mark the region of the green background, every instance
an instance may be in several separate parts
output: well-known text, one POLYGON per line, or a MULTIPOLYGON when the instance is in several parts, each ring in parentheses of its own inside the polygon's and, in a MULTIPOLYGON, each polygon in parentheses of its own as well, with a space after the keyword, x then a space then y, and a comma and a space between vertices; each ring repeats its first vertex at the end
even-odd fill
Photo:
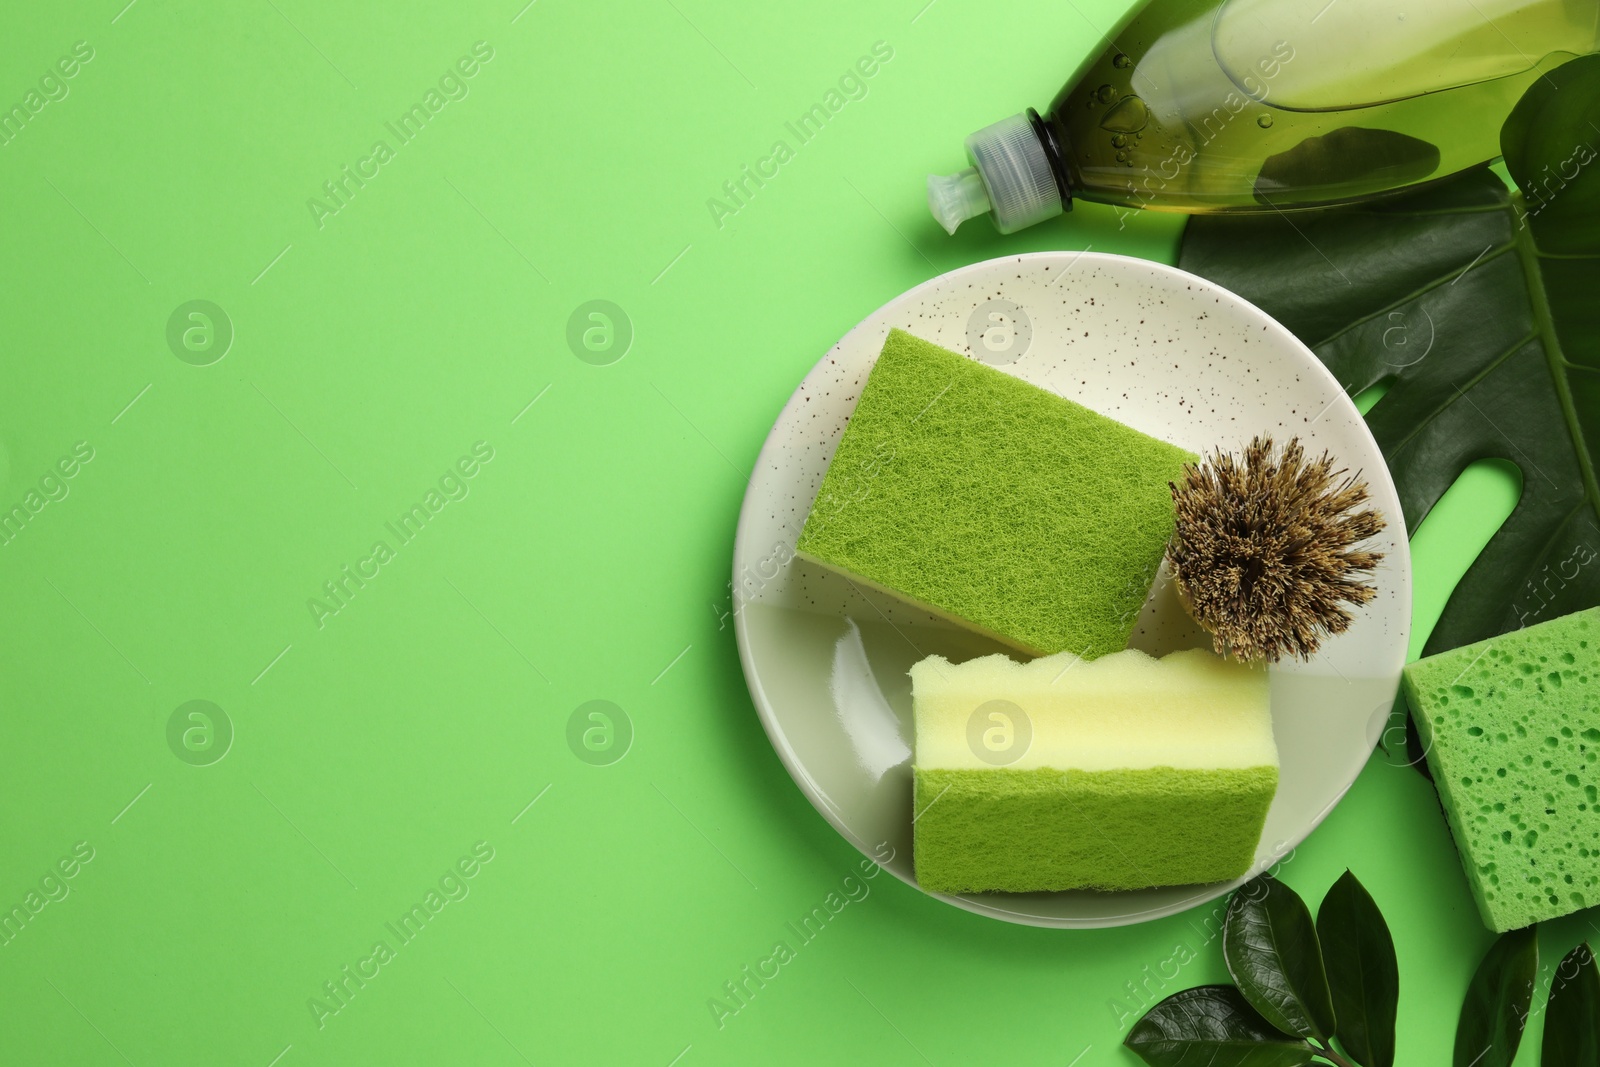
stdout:
MULTIPOLYGON (((409 7, 252 0, 236 5, 112 0, 10 9, 0 51, 0 107, 20 103, 80 40, 94 53, 0 150, 6 253, 0 260, 0 510, 54 493, 2 545, 0 911, 23 905, 80 841, 94 853, 0 948, 0 1060, 24 1064, 679 1063, 799 1062, 1133 1064, 1118 1044, 1134 1014, 1164 992, 1225 977, 1201 911, 1120 930, 1073 932, 1019 928, 961 912, 881 876, 721 1026, 707 1004, 855 870, 859 858, 792 785, 756 723, 730 627, 729 555, 745 481, 772 420, 806 371, 844 331, 886 300, 937 273, 1001 253, 1087 247, 1172 261, 1182 220, 1082 206, 1066 220, 1003 239, 978 222, 948 239, 926 215, 923 174, 958 168, 967 132, 1047 98, 1121 12, 1121 3, 821 2, 785 9, 684 0, 589 5, 550 0, 409 7), (878 41, 893 54, 833 119, 721 225, 706 202, 756 161, 878 41), (493 852, 435 917, 322 1023, 308 1003, 353 966, 474 847, 493 852), (604 366, 578 359, 566 341, 568 317, 594 298, 620 306, 634 334, 623 358, 604 366), (168 347, 168 318, 192 299, 217 303, 235 334, 221 360, 196 367, 168 347), (618 705, 634 733, 624 759, 596 767, 568 747, 568 718, 596 698, 618 705), (404 546, 386 530, 480 441, 494 457, 404 546), (493 49, 465 87, 403 145, 388 129, 479 41, 493 49), (231 747, 206 751, 169 745, 168 719, 188 700, 214 701, 232 725, 231 747), (381 540, 395 553, 322 624, 307 604, 381 540), (307 204, 382 139, 393 153, 332 215, 307 204), (47 477, 81 441, 94 453, 68 480, 47 477)), ((1349 865, 1388 913, 1402 974, 1400 1063, 1445 1063, 1462 991, 1490 937, 1479 924, 1428 783, 1380 750, 1345 800, 1281 869, 1311 903, 1349 865)), ((1473 471, 1416 534, 1416 651, 1460 573, 1516 499, 1514 478, 1473 471)), ((1546 967, 1591 927, 1582 915, 1543 930, 1546 967)))

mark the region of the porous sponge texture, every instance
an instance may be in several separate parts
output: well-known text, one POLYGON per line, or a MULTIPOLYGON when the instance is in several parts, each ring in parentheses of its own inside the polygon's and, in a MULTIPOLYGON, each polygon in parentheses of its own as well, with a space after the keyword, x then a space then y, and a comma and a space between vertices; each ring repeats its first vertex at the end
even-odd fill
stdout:
POLYGON ((916 769, 915 780, 914 868, 919 885, 940 892, 1069 890, 1083 888, 1117 890, 1221 881, 1239 877, 1250 867, 1279 776, 1275 766, 1205 771, 1165 768, 1064 772, 1053 768, 972 770, 916 769))
POLYGON ((1023 664, 993 655, 955 665, 936 655, 913 666, 914 766, 914 865, 919 885, 941 892, 1127 889, 1228 880, 1250 868, 1278 780, 1278 756, 1272 736, 1268 671, 1220 658, 1207 650, 1186 650, 1156 659, 1132 648, 1089 661, 1064 652, 1023 664))
POLYGON ((1063 398, 902 331, 893 330, 886 341, 819 489, 796 548, 802 554, 1038 655, 1067 649, 1091 657, 1124 648, 1175 525, 1168 485, 1195 456, 1063 398))
POLYGON ((1600 904, 1600 648, 1600 607, 1562 617, 1423 659, 1405 668, 1403 686, 1471 889, 1485 924, 1498 933, 1600 904))

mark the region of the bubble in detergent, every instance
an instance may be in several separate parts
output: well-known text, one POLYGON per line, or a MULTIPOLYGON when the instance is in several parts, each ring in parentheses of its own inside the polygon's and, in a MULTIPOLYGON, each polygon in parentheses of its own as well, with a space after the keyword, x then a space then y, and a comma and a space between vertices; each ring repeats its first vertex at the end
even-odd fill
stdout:
POLYGON ((1128 142, 1128 137, 1122 134, 1116 134, 1111 139, 1112 145, 1117 148, 1123 148, 1127 146, 1128 142))
POLYGON ((1149 110, 1143 100, 1134 94, 1120 98, 1099 123, 1102 128, 1115 133, 1135 133, 1145 128, 1149 120, 1149 110))
POLYGON ((1273 119, 1271 115, 1264 113, 1257 117, 1256 123, 1259 127, 1264 129, 1269 128, 1273 125, 1273 119))
POLYGON ((1130 57, 1125 54, 1119 54, 1114 57, 1113 62, 1114 67, 1121 69, 1127 69, 1132 65, 1132 61, 1130 57))
POLYGON ((1120 162, 1127 162, 1130 158, 1130 154, 1126 149, 1116 152, 1116 159, 1120 162))
POLYGON ((1096 91, 1095 95, 1099 101, 1107 104, 1111 104, 1117 101, 1119 94, 1117 90, 1109 84, 1104 84, 1096 91))

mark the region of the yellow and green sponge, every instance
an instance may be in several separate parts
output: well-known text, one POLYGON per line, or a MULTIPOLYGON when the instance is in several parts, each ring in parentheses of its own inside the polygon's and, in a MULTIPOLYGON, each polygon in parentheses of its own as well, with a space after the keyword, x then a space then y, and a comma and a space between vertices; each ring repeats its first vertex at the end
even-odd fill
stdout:
POLYGON ((1404 668, 1404 690, 1473 895, 1484 923, 1498 933, 1600 904, 1600 632, 1600 608, 1593 608, 1429 657, 1404 668))
POLYGON ((1250 869, 1278 780, 1278 759, 1272 733, 1266 668, 1221 658, 1206 650, 1186 650, 1157 659, 1131 648, 1090 661, 1066 652, 1020 664, 996 654, 957 665, 934 655, 911 668, 915 727, 913 832, 915 877, 925 889, 944 892, 1128 889, 1230 880, 1250 869))
POLYGON ((1196 456, 1021 380, 895 329, 888 336, 819 489, 797 545, 797 553, 1036 655, 1068 650, 1088 658, 1124 649, 1176 521, 1169 486, 1196 456))

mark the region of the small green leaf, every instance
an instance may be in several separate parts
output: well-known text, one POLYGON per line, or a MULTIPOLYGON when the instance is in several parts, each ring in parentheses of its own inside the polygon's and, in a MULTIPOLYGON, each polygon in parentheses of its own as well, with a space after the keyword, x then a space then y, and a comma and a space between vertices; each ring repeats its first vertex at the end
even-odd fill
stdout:
POLYGON ((1122 1043, 1152 1067, 1302 1067, 1313 1062, 1314 1048, 1274 1028, 1258 1014, 1235 988, 1223 984, 1186 989, 1159 1002, 1134 1026, 1122 1043))
POLYGON ((1600 1067, 1600 972, 1588 943, 1580 943, 1561 962, 1552 981, 1547 1008, 1541 1060, 1544 1067, 1600 1067))
MULTIPOLYGON (((1503 933, 1492 945, 1472 978, 1463 1004, 1456 1037, 1453 1067, 1509 1067, 1515 1056, 1529 1012, 1538 962, 1535 926, 1503 933)), ((1567 1067, 1565 1063, 1548 1067, 1567 1067)))
POLYGON ((1326 894, 1319 909, 1316 926, 1337 1019, 1336 1036, 1348 1053, 1366 1067, 1392 1067, 1395 1057, 1395 1030, 1398 995, 1398 967, 1391 933, 1377 905, 1354 875, 1348 869, 1326 894))
POLYGON ((1273 1027, 1295 1035, 1325 1041, 1334 1034, 1336 1019, 1315 926, 1306 905, 1294 891, 1265 873, 1236 890, 1229 902, 1224 923, 1223 947, 1228 969, 1243 995, 1273 1027))

